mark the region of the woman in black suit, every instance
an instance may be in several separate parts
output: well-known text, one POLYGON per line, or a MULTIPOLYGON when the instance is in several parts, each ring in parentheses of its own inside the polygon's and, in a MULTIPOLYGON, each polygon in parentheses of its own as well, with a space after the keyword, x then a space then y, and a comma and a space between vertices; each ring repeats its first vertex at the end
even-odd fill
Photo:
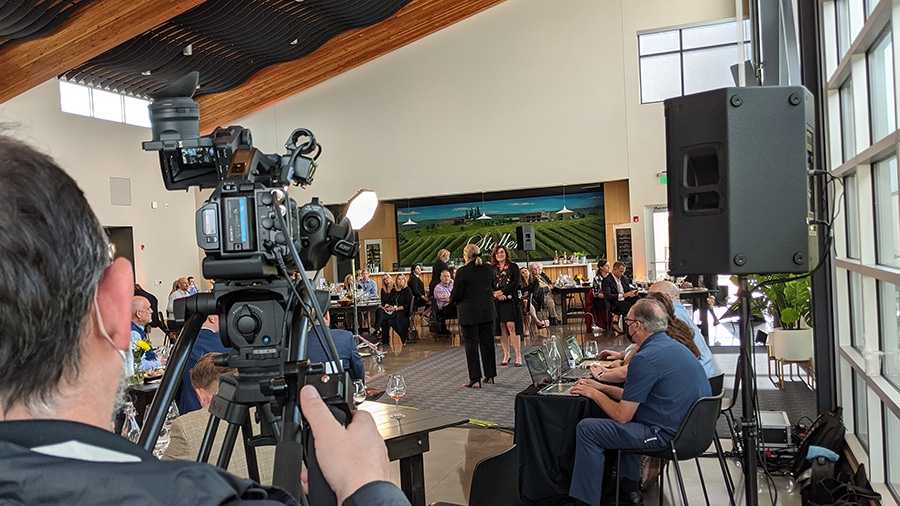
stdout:
POLYGON ((419 276, 420 276, 423 268, 417 264, 412 267, 410 277, 408 281, 408 284, 413 296, 413 305, 412 309, 416 310, 420 307, 428 307, 428 298, 425 293, 425 287, 419 276))
POLYGON ((481 386, 481 374, 483 369, 485 383, 493 383, 496 375, 496 365, 492 331, 495 317, 495 310, 492 298, 494 274, 492 266, 482 263, 478 246, 469 243, 464 250, 465 265, 458 269, 450 298, 451 303, 456 303, 461 333, 465 343, 469 381, 461 386, 469 388, 481 386), (481 355, 481 365, 479 365, 479 350, 481 355))
POLYGON ((434 288, 440 281, 440 275, 443 270, 449 270, 449 266, 446 262, 450 257, 450 252, 446 249, 440 249, 437 255, 437 260, 432 267, 432 276, 429 285, 429 295, 433 295, 434 288))
POLYGON ((510 343, 515 354, 515 367, 523 366, 520 337, 523 332, 522 306, 520 302, 520 274, 518 265, 510 261, 508 249, 504 246, 498 245, 492 251, 491 258, 494 274, 494 288, 493 295, 498 317, 493 333, 500 336, 500 341, 503 352, 503 359, 501 366, 507 365, 510 360, 510 343))

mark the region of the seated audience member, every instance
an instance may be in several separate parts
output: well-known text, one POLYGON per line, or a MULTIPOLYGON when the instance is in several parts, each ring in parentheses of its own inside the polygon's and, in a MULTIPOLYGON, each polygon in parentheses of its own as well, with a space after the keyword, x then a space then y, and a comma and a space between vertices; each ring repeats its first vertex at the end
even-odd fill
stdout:
POLYGON ((586 314, 585 319, 587 332, 591 332, 593 326, 597 326, 602 330, 606 329, 609 323, 608 320, 607 305, 603 295, 602 282, 610 273, 610 263, 604 258, 600 258, 597 263, 597 269, 591 287, 586 296, 585 305, 586 314))
MULTIPOLYGON (((379 295, 380 301, 380 305, 374 312, 374 330, 371 336, 376 337, 382 336, 384 320, 388 316, 387 312, 389 307, 393 305, 393 300, 392 296, 393 288, 393 277, 388 274, 383 274, 381 279, 382 283, 382 288, 379 295)), ((389 344, 390 337, 388 334, 387 340, 389 344)))
POLYGON ((167 307, 167 318, 172 321, 175 317, 174 310, 174 301, 181 298, 187 297, 191 295, 189 291, 190 286, 187 278, 183 277, 174 281, 172 290, 168 296, 167 307))
POLYGON ((556 302, 552 292, 553 283, 543 271, 542 263, 535 262, 530 264, 529 269, 533 277, 537 279, 543 291, 543 307, 548 311, 549 319, 549 323, 553 325, 559 325, 560 321, 558 317, 556 302))
POLYGON ((680 292, 677 286, 673 283, 669 281, 659 281, 650 286, 649 292, 662 294, 670 300, 674 308, 674 313, 677 318, 685 323, 690 327, 692 335, 692 341, 698 350, 699 354, 699 358, 708 378, 721 374, 713 359, 712 353, 708 346, 706 339, 691 317, 686 309, 680 301, 680 292))
POLYGON ((188 289, 189 294, 192 295, 199 293, 200 291, 195 282, 195 280, 193 276, 189 276, 188 278, 187 276, 188 284, 189 288, 188 289))
POLYGON ((410 277, 408 281, 409 287, 412 292, 414 304, 413 309, 414 311, 428 306, 428 298, 425 292, 425 286, 420 277, 422 270, 422 266, 417 264, 412 267, 410 277))
MULTIPOLYGON (((625 319, 626 335, 640 346, 631 361, 621 401, 617 401, 589 384, 594 380, 579 380, 572 389, 573 393, 589 397, 602 408, 609 418, 589 418, 579 421, 576 430, 576 450, 573 474, 569 495, 585 504, 596 505, 601 503, 606 450, 656 450, 666 445, 676 433, 689 408, 698 398, 711 395, 709 383, 699 361, 683 346, 664 334, 668 319, 664 309, 656 301, 642 300, 634 304, 625 319)), ((621 466, 618 471, 624 504, 644 504, 639 488, 641 455, 637 453, 621 454, 621 466)))
POLYGON ((158 301, 157 297, 143 289, 141 285, 135 282, 134 296, 143 296, 150 302, 152 317, 149 327, 159 328, 163 327, 162 323, 159 318, 158 301))
MULTIPOLYGON (((219 353, 208 353, 201 357, 190 372, 193 387, 201 405, 202 409, 181 415, 174 420, 170 428, 170 442, 161 460, 180 460, 193 461, 197 459, 210 416, 207 408, 218 392, 220 376, 227 373, 235 373, 237 369, 214 365, 214 358, 219 353)), ((275 447, 271 446, 256 447, 260 483, 270 485, 272 481, 275 447)), ((245 450, 240 431, 235 441, 231 458, 227 468, 229 472, 246 479, 249 476, 245 450)), ((227 424, 220 419, 215 439, 212 446, 208 462, 214 464, 218 461, 219 454, 223 445, 227 424)), ((260 427, 252 411, 250 415, 254 435, 260 434, 260 427)))
POLYGON ((204 322, 192 349, 183 373, 180 397, 177 401, 177 406, 180 414, 184 414, 201 409, 201 405, 191 382, 190 371, 201 357, 208 353, 229 353, 232 349, 223 345, 219 333, 219 315, 209 315, 204 322))
MULTIPOLYGON (((638 292, 628 276, 625 276, 625 264, 622 262, 614 262, 612 273, 602 281, 602 288, 603 296, 610 305, 610 309, 613 314, 620 315, 626 314, 631 307, 638 299, 638 292)), ((617 332, 621 332, 621 328, 617 328, 617 332)))
MULTIPOLYGON (((123 362, 131 347, 129 311, 134 292, 133 269, 127 258, 115 258, 103 229, 74 180, 50 158, 16 140, 0 135, 0 264, 5 275, 0 277, 0 378, 0 495, 4 503, 23 504, 298 504, 287 492, 239 478, 211 465, 188 462, 162 462, 142 448, 111 431, 113 415, 123 403, 127 375, 123 362)), ((319 463, 326 479, 337 495, 337 504, 409 505, 401 491, 392 483, 386 449, 370 414, 357 410, 345 429, 335 419, 314 388, 306 385, 300 392, 301 409, 314 434, 319 463)))
POLYGON ((352 292, 355 290, 357 286, 352 274, 347 274, 344 279, 343 283, 343 287, 345 291, 352 292))
POLYGON ((450 302, 450 297, 453 287, 453 281, 449 270, 445 269, 440 273, 439 282, 434 288, 433 294, 438 314, 440 325, 440 334, 449 334, 449 330, 447 326, 446 319, 457 317, 457 313, 456 304, 450 302))
MULTIPOLYGON (((339 329, 331 329, 331 336, 338 353, 343 368, 349 372, 352 379, 365 379, 365 371, 364 364, 356 345, 356 340, 351 332, 339 329)), ((326 363, 330 362, 322 344, 325 336, 321 326, 317 325, 309 331, 307 343, 307 357, 311 362, 326 363)), ((323 318, 327 326, 330 326, 330 313, 326 310, 323 318)), ((336 368, 332 367, 328 372, 336 371, 336 368)))
POLYGON ((362 268, 358 274, 359 278, 358 281, 358 285, 367 299, 371 300, 375 300, 379 298, 378 289, 377 285, 374 280, 370 279, 370 275, 368 269, 362 268))
POLYGON ((524 337, 530 337, 530 327, 529 323, 533 323, 539 330, 549 325, 549 321, 545 323, 537 312, 542 305, 543 292, 537 279, 533 278, 528 268, 524 267, 520 269, 520 283, 522 292, 523 308, 523 313, 526 317, 523 334, 524 337))
MULTIPOLYGON (((396 277, 395 285, 387 296, 387 303, 383 306, 384 312, 384 316, 382 324, 382 344, 390 345, 390 329, 394 330, 400 338, 402 343, 406 344, 408 340, 409 330, 409 323, 410 309, 413 302, 412 293, 406 283, 406 278, 404 274, 400 273, 396 277)), ((385 278, 390 279, 386 274, 385 278)))

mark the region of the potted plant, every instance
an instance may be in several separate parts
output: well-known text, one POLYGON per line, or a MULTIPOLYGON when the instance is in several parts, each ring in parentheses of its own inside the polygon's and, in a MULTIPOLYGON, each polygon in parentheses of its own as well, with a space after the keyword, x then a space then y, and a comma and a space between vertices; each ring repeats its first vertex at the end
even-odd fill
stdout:
POLYGON ((780 383, 783 389, 783 374, 782 369, 785 364, 796 363, 803 364, 808 370, 808 374, 812 375, 813 339, 812 329, 807 326, 811 321, 810 277, 805 277, 785 282, 764 283, 764 282, 791 276, 780 274, 762 276, 754 276, 750 278, 753 286, 758 286, 768 312, 773 318, 774 329, 769 336, 769 359, 775 361, 780 383))

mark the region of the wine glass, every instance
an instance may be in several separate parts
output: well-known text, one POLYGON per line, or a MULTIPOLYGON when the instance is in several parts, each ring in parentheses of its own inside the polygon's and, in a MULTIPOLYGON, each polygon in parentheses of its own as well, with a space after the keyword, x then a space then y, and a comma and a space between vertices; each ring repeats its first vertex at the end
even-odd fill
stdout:
POLYGON ((395 411, 390 417, 398 420, 407 416, 399 412, 399 400, 404 397, 407 391, 405 381, 402 375, 398 373, 392 373, 389 377, 386 392, 391 398, 395 400, 395 411))
POLYGON ((597 341, 593 340, 590 340, 585 343, 585 355, 589 358, 594 358, 598 355, 599 351, 599 347, 597 341))
POLYGON ((366 386, 361 378, 353 381, 354 392, 353 395, 354 404, 358 406, 365 401, 367 397, 366 386))

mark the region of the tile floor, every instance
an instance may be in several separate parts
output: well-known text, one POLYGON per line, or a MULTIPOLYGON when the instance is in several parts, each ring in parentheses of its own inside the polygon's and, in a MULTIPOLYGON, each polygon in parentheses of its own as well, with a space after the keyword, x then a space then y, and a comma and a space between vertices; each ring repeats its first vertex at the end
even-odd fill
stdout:
MULTIPOLYGON (((426 489, 426 499, 428 503, 440 501, 467 505, 472 472, 476 463, 483 458, 501 452, 513 444, 513 433, 482 427, 462 427, 442 430, 431 434, 431 449, 424 457, 426 489)), ((367 378, 373 378, 402 368, 453 346, 460 346, 459 337, 435 341, 426 333, 419 342, 403 345, 395 335, 381 364, 377 364, 373 358, 366 358, 367 378)), ((799 494, 791 492, 792 482, 785 477, 775 477, 770 487, 760 473, 757 505, 775 504, 777 493, 777 504, 788 506, 801 504, 799 494)), ((710 497, 710 504, 729 505, 728 496, 717 461, 713 459, 702 459, 702 467, 710 497)), ((704 503, 696 466, 686 462, 683 468, 689 499, 696 504, 704 503)), ((553 333, 559 335, 577 334, 580 338, 597 339, 590 334, 585 334, 583 324, 571 319, 569 325, 550 327, 553 333)), ((744 482, 738 464, 733 459, 728 462, 736 482, 736 505, 745 504, 744 482)), ((666 481, 665 504, 681 504, 677 489, 673 491, 669 485, 675 483, 673 470, 666 481)), ((644 495, 646 504, 658 504, 658 487, 651 487, 644 495)), ((539 344, 550 334, 546 329, 526 340, 526 344, 539 344)), ((624 345, 623 338, 608 340, 601 336, 600 341, 603 346, 624 345)), ((399 484, 399 466, 395 461, 392 465, 393 480, 399 484)), ((730 329, 720 327, 714 331, 720 335, 730 334, 730 329)), ((727 451, 729 441, 723 441, 727 451)))

